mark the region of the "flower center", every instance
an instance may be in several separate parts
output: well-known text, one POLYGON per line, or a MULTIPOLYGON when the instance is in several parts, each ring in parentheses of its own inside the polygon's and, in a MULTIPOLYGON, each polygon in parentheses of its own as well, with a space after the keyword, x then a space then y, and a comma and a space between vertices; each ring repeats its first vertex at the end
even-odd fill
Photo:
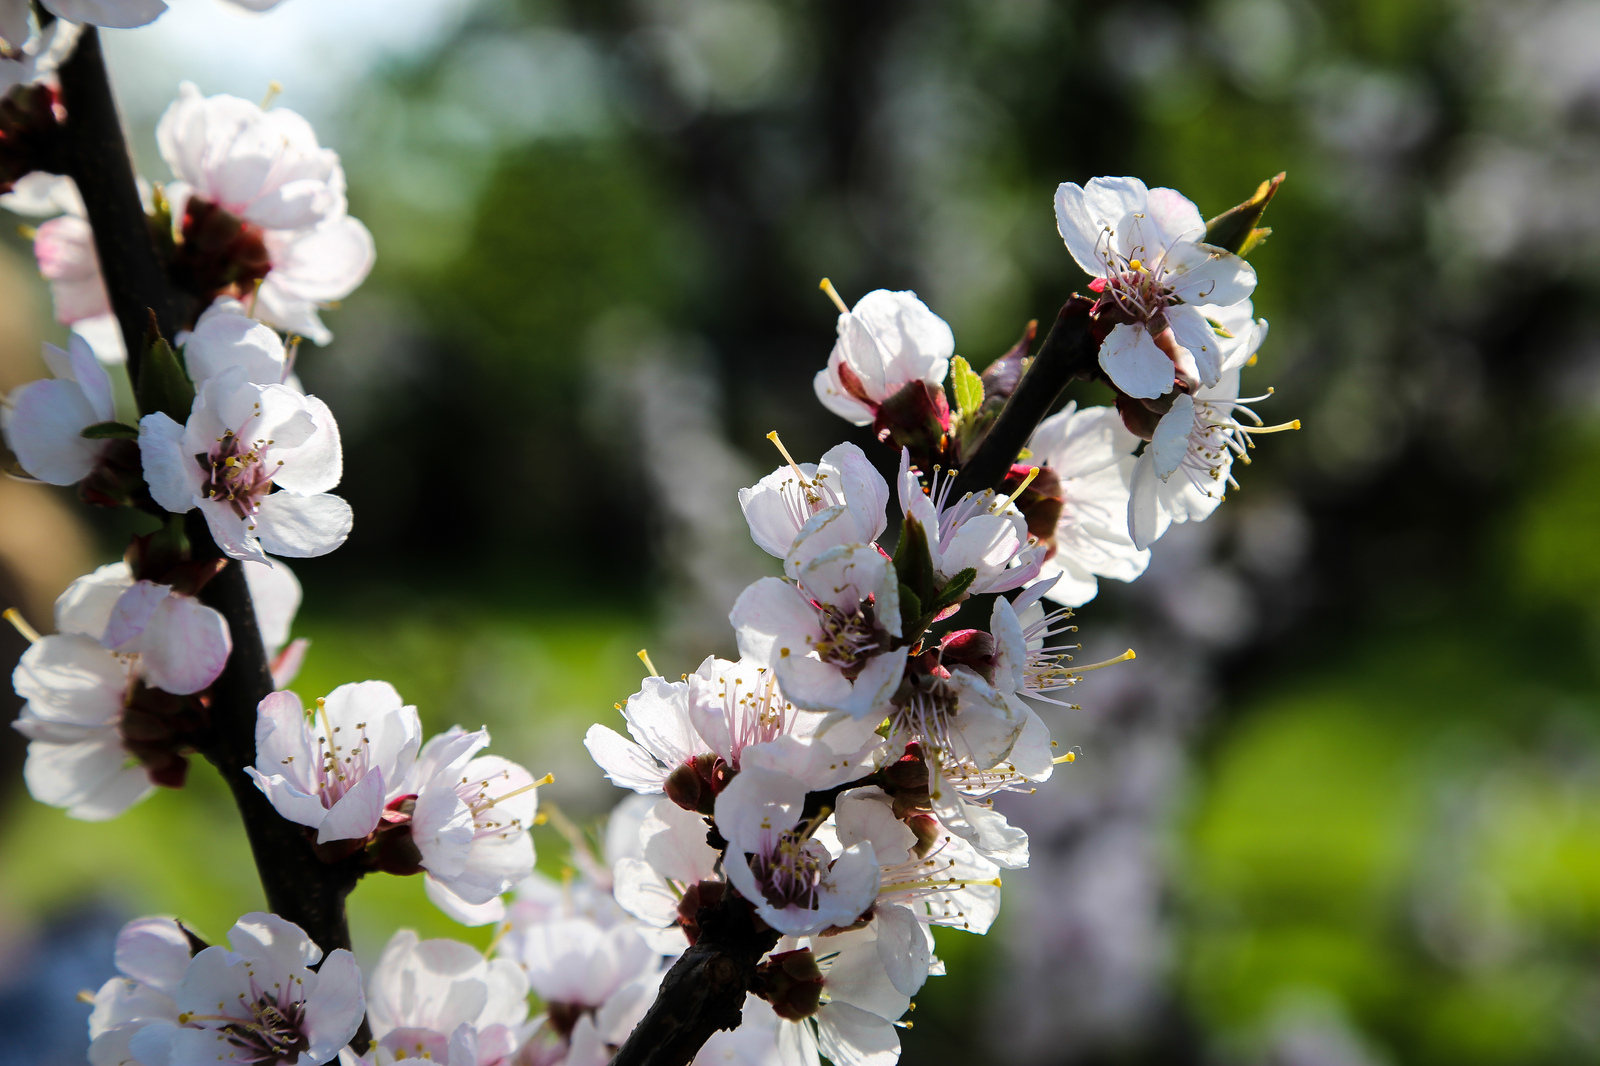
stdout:
POLYGON ((278 1006, 270 997, 263 996, 250 1005, 250 1016, 231 1021, 220 1029, 227 1034, 227 1042, 238 1049, 232 1057, 236 1063, 294 1063, 310 1045, 310 1040, 302 1030, 307 1006, 300 1001, 278 1006))
POLYGON ((787 830, 778 834, 774 845, 766 851, 754 854, 749 859, 750 868, 756 877, 764 897, 775 907, 783 908, 793 906, 808 910, 818 909, 826 854, 820 845, 806 839, 797 830, 787 830))
POLYGON ((271 491, 273 477, 282 460, 272 461, 264 453, 275 441, 261 438, 248 442, 241 431, 227 430, 207 453, 198 453, 194 456, 205 478, 202 488, 203 498, 227 502, 241 519, 249 519, 257 513, 259 499, 271 491))

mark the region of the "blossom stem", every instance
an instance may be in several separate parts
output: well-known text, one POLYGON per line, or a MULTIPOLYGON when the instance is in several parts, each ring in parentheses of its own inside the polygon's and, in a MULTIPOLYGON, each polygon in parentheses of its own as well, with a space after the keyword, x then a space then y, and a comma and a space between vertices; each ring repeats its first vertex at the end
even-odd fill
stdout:
POLYGON ((1065 303, 1018 386, 980 446, 955 477, 950 498, 958 501, 965 495, 997 487, 1010 470, 1019 453, 1069 381, 1089 378, 1098 368, 1098 343, 1093 336, 1089 314, 1093 302, 1075 294, 1065 303))
POLYGON ((106 70, 97 28, 85 25, 72 55, 60 66, 61 97, 68 117, 64 125, 66 170, 75 181, 84 202, 109 297, 126 344, 129 375, 136 384, 150 316, 164 338, 172 339, 180 326, 182 299, 170 284, 150 231, 106 70))

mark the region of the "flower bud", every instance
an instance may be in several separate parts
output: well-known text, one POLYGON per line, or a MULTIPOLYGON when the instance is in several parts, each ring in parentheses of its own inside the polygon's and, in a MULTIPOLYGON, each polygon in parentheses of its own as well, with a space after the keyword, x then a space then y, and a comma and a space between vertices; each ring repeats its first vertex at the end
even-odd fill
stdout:
POLYGON ((727 784, 733 775, 723 758, 712 753, 703 753, 679 766, 668 775, 663 785, 664 792, 673 802, 685 810, 708 816, 713 815, 716 796, 727 784))
POLYGON ((678 906, 679 920, 689 944, 693 945, 697 940, 700 932, 699 915, 702 908, 714 907, 722 903, 726 890, 726 883, 719 881, 702 881, 691 885, 686 888, 678 906))
POLYGON ((819 1007, 824 981, 810 948, 772 955, 758 966, 754 993, 769 1002, 779 1017, 791 1021, 800 1021, 815 1014, 819 1007))

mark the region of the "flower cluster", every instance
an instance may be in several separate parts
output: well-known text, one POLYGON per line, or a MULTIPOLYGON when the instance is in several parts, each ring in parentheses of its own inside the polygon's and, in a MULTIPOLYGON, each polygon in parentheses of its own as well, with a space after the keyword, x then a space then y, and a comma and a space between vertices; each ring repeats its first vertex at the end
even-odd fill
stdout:
MULTIPOLYGON (((898 1059, 897 1022, 926 978, 943 970, 934 953, 934 925, 984 933, 998 912, 1001 871, 1028 865, 1028 838, 994 803, 1003 792, 1030 793, 1073 753, 1058 755, 1041 713, 1092 666, 1072 665, 1069 611, 1095 597, 1100 579, 1134 580, 1169 524, 1208 517, 1261 424, 1239 398, 1238 379, 1267 333, 1249 307, 1255 272, 1235 253, 1212 243, 1197 209, 1179 194, 1125 178, 1062 186, 1056 199, 1061 233, 1099 299, 1078 301, 1079 327, 1097 361, 1074 375, 1105 382, 1117 393, 1114 406, 1064 409, 1041 421, 999 485, 964 487, 957 468, 979 457, 1001 406, 1023 387, 1032 332, 981 375, 955 353, 952 330, 910 292, 872 291, 850 309, 839 298, 838 341, 814 388, 822 404, 899 452, 893 485, 856 444, 839 444, 814 463, 798 463, 772 434, 785 463, 738 496, 754 543, 781 561, 781 575, 759 579, 739 596, 730 613, 740 659, 709 658, 678 682, 652 675, 621 709, 629 735, 595 724, 585 741, 613 783, 656 799, 641 823, 639 856, 615 860, 614 900, 646 925, 696 943, 708 913, 743 907, 768 938, 737 1040, 742 1061, 832 1061, 886 1064, 898 1059)), ((566 1029, 569 1061, 590 1061, 587 1040, 566 1029)), ((600 1022, 615 1016, 609 1002, 585 1001, 600 1022)), ((597 1022, 599 1038, 614 1043, 618 1027, 597 1022)), ((594 939, 589 966, 607 954, 594 939)))
POLYGON ((156 129, 172 181, 148 188, 134 232, 147 232, 172 300, 143 337, 112 308, 92 226, 101 222, 63 170, 51 131, 71 122, 48 79, 72 35, 61 19, 136 26, 161 14, 161 0, 46 0, 46 34, 22 6, 0 0, 0 63, 31 64, 0 103, 0 180, 12 209, 41 216, 34 249, 72 340, 43 354, 53 377, 21 386, 0 405, 0 429, 22 472, 99 506, 136 508, 153 528, 61 595, 48 637, 6 612, 31 643, 15 672, 31 794, 82 819, 111 819, 158 786, 181 787, 193 753, 230 775, 247 818, 266 818, 297 872, 339 899, 364 874, 421 875, 432 903, 464 925, 499 925, 490 953, 401 930, 363 979, 339 923, 307 930, 276 914, 246 914, 215 947, 170 918, 130 922, 89 1023, 94 1066, 200 1066, 204 1063, 381 1066, 416 1057, 462 1066, 600 1066, 614 1058, 701 957, 742 951, 731 993, 742 1022, 699 1048, 697 1062, 894 1064, 899 1025, 925 980, 942 973, 934 927, 984 934, 998 915, 1002 872, 1028 866, 1029 840, 996 800, 1033 791, 1062 763, 1044 716, 1090 667, 1072 662, 1069 617, 1108 579, 1135 580, 1170 524, 1207 518, 1263 427, 1238 382, 1267 334, 1250 305, 1256 274, 1242 258, 1272 188, 1209 223, 1178 193, 1118 177, 1059 187, 1057 226, 1096 298, 1073 297, 1033 356, 1034 328, 980 374, 956 352, 952 329, 910 292, 874 291, 839 312, 836 344, 814 387, 824 406, 890 447, 876 459, 847 441, 802 464, 771 434, 784 462, 737 497, 755 543, 779 562, 738 596, 729 614, 738 658, 710 657, 674 682, 654 671, 620 709, 628 735, 596 723, 584 743, 611 781, 635 793, 613 812, 599 855, 554 811, 579 873, 559 884, 533 872, 540 778, 486 749, 489 733, 453 727, 426 740, 418 711, 381 680, 341 685, 309 707, 288 688, 308 647, 289 638, 301 588, 281 559, 327 555, 352 532, 334 414, 295 377, 300 338, 330 340, 318 313, 364 280, 375 254, 368 230, 348 215, 342 164, 298 114, 184 86, 156 129), (1011 400, 1031 391, 1041 412, 1070 377, 1109 385, 1112 406, 1063 409, 1018 431, 1011 400))

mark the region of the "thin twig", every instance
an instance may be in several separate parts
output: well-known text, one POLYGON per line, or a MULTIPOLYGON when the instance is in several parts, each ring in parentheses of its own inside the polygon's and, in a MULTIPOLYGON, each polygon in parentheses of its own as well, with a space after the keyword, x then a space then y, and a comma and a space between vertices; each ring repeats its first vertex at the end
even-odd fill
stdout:
POLYGON ((1088 379, 1097 367, 1098 345, 1092 334, 1089 313, 1093 302, 1075 294, 1064 304, 1017 389, 976 452, 956 476, 950 499, 959 500, 963 495, 997 487, 1005 477, 1014 461, 1067 383, 1075 378, 1088 379))

